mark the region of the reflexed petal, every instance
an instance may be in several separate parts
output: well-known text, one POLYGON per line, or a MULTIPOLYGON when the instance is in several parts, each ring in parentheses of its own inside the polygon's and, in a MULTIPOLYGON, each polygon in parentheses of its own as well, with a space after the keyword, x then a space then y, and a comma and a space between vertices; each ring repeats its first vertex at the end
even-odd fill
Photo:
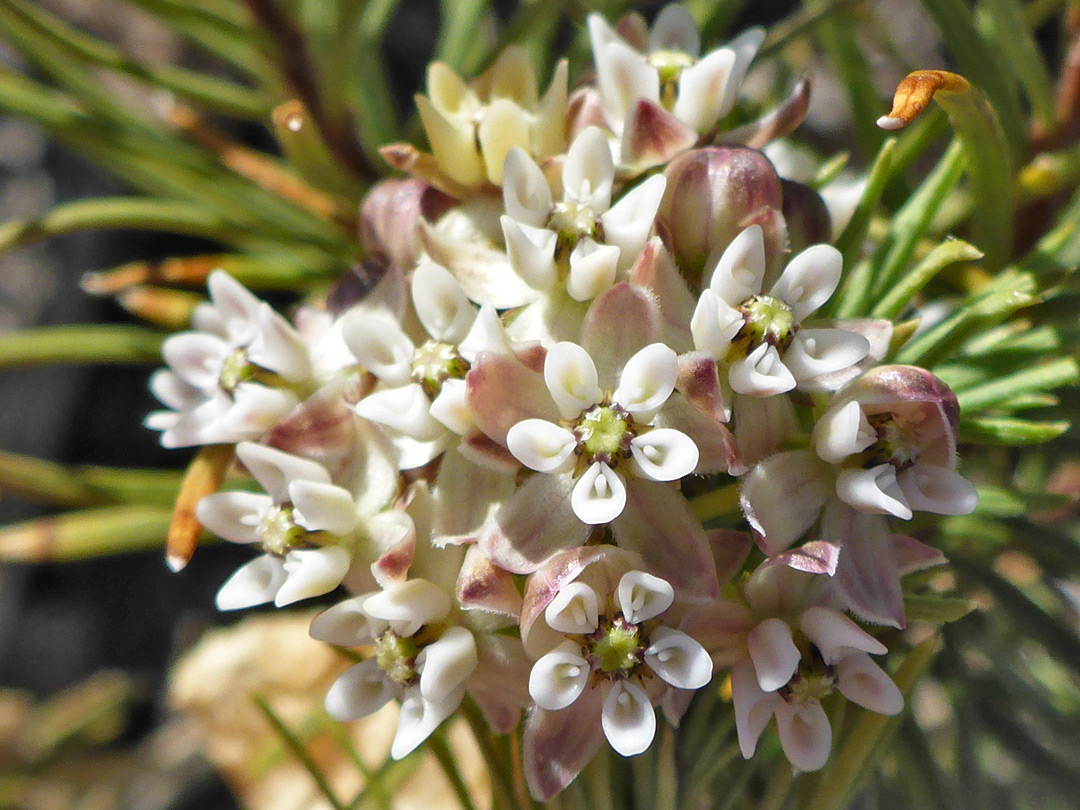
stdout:
POLYGON ((462 686, 466 678, 475 670, 478 660, 476 643, 472 633, 464 627, 449 627, 439 639, 423 648, 417 657, 416 663, 420 673, 420 692, 427 701, 439 703, 449 700, 462 686))
POLYGON ((621 167, 629 170, 631 174, 639 174, 667 163, 681 153, 692 148, 699 139, 698 133, 687 126, 654 100, 638 99, 631 107, 622 127, 622 135, 618 149, 621 167))
POLYGON ((380 708, 394 696, 394 686, 385 676, 373 658, 348 668, 329 689, 325 701, 325 707, 328 714, 335 719, 341 721, 349 721, 370 715, 380 708))
POLYGON ((581 326, 579 343, 586 350, 596 366, 600 388, 611 391, 618 386, 620 373, 633 355, 659 340, 661 315, 657 301, 650 291, 638 285, 624 281, 618 283, 596 298, 589 307, 581 326))
POLYGON ((794 704, 781 703, 775 710, 778 732, 785 755, 791 764, 798 770, 807 772, 818 770, 825 765, 831 752, 832 734, 828 718, 820 704, 815 701, 810 703, 794 704))
POLYGON ((839 251, 830 245, 821 244, 811 246, 790 260, 770 292, 771 296, 779 298, 792 307, 795 320, 799 324, 829 300, 839 283, 842 271, 843 259, 839 251))
POLYGON ((398 386, 406 384, 411 376, 415 346, 396 321, 388 316, 358 308, 345 316, 342 325, 342 335, 346 344, 361 366, 389 385, 398 386))
POLYGON ((529 678, 529 694, 540 708, 555 711, 564 709, 576 701, 586 687, 590 673, 590 667, 587 661, 581 657, 579 645, 571 641, 566 641, 553 651, 540 658, 532 668, 529 678))
POLYGON ((731 307, 710 289, 703 291, 694 312, 690 325, 696 348, 707 353, 715 360, 721 360, 726 357, 732 340, 743 326, 745 322, 743 315, 731 307))
POLYGON ((835 464, 850 456, 865 450, 877 441, 877 432, 870 424, 857 401, 852 400, 838 408, 832 408, 823 415, 815 425, 813 432, 813 443, 818 456, 827 462, 835 464))
POLYGON ((258 529, 262 514, 273 506, 273 499, 267 495, 239 491, 235 492, 218 492, 201 498, 196 505, 196 519, 210 531, 227 540, 238 543, 254 543, 260 539, 258 529))
POLYGON ((282 560, 271 555, 261 555, 238 569, 222 586, 216 595, 215 604, 220 611, 241 609, 273 601, 286 576, 282 560))
POLYGON ((440 62, 433 62, 428 65, 426 80, 426 87, 432 105, 444 116, 450 118, 471 119, 480 108, 480 102, 474 91, 447 64, 440 62))
POLYGON ((277 449, 250 442, 241 442, 235 450, 239 459, 255 479, 270 495, 276 503, 289 503, 289 485, 296 481, 308 481, 330 484, 330 476, 320 464, 285 452, 277 449))
POLYGON ((793 341, 784 354, 784 364, 796 379, 801 382, 849 368, 866 357, 870 349, 870 342, 862 335, 840 329, 801 329, 794 337, 793 341))
POLYGON ((208 290, 214 309, 220 317, 229 339, 235 345, 241 345, 249 342, 254 338, 256 314, 261 301, 228 273, 222 270, 214 270, 207 279, 208 290))
POLYGON ((641 253, 649 236, 666 187, 666 178, 662 175, 653 175, 627 193, 608 211, 601 216, 605 244, 619 247, 619 268, 624 269, 630 267, 641 253))
POLYGON ((860 512, 836 499, 826 508, 822 526, 822 538, 842 547, 833 581, 835 590, 847 609, 864 621, 901 628, 905 623, 900 567, 893 540, 888 533, 888 521, 884 516, 860 512))
POLYGON ((523 738, 523 765, 530 792, 538 800, 547 801, 567 786, 592 758, 603 740, 601 717, 603 691, 597 688, 586 688, 571 709, 553 712, 538 708, 529 711, 523 738))
POLYGON ((672 111, 677 118, 699 133, 706 133, 728 112, 736 97, 731 86, 732 72, 737 60, 736 53, 726 47, 710 52, 695 64, 684 70, 679 77, 678 96, 672 111))
POLYGON ((493 307, 485 305, 481 308, 468 333, 458 346, 458 350, 462 357, 470 363, 474 363, 481 352, 500 354, 508 356, 512 354, 512 346, 497 311, 493 307))
POLYGON ((547 354, 544 369, 544 380, 551 395, 564 418, 573 419, 599 401, 602 392, 599 388, 597 370, 588 353, 580 346, 574 343, 562 342, 553 347, 547 354))
POLYGON ((621 514, 626 502, 626 490, 623 479, 607 465, 601 462, 594 462, 578 480, 573 489, 571 501, 574 512, 581 521, 590 525, 597 525, 611 522, 621 514))
POLYGON ((712 677, 713 669, 711 659, 702 645, 685 633, 667 628, 661 627, 654 630, 650 638, 651 644, 645 653, 645 660, 649 667, 666 682, 680 689, 698 689, 708 684, 712 677))
POLYGON ((566 472, 572 469, 574 461, 573 454, 576 447, 576 440, 573 433, 566 429, 545 420, 529 419, 514 425, 507 434, 507 446, 511 453, 523 464, 531 469, 544 473, 566 472))
POLYGON ((427 739, 443 721, 455 711, 464 696, 464 689, 445 701, 434 702, 424 699, 418 688, 408 690, 402 699, 397 730, 391 748, 391 757, 396 760, 404 758, 427 739))
POLYGON ((314 617, 309 628, 309 634, 315 639, 340 646, 351 647, 372 643, 374 640, 368 616, 364 613, 362 607, 367 595, 345 600, 331 607, 314 617))
POLYGON ((538 290, 548 290, 556 283, 558 276, 554 256, 557 243, 557 234, 544 228, 530 226, 516 221, 504 214, 500 219, 506 245, 507 256, 512 267, 531 288, 538 290))
POLYGON ((909 506, 914 510, 946 515, 964 515, 973 512, 978 502, 978 494, 974 486, 955 471, 942 467, 916 463, 898 475, 897 482, 909 506))
POLYGON ((368 597, 363 604, 364 613, 388 623, 399 636, 412 636, 424 625, 444 620, 449 614, 452 605, 450 596, 439 587, 424 579, 410 579, 398 585, 393 585, 368 597))
POLYGON ((614 750, 624 757, 633 756, 641 753, 649 747, 655 734, 656 724, 655 711, 646 693, 637 682, 630 680, 623 680, 614 683, 604 701, 602 716, 602 724, 605 735, 614 750))
POLYGON ((614 165, 607 137, 599 127, 588 127, 575 138, 568 149, 562 173, 564 200, 584 205, 597 214, 607 211, 610 205, 614 173, 614 165))
MULTIPOLYGON (((484 166, 477 151, 472 127, 457 125, 440 112, 428 98, 418 94, 414 98, 421 121, 439 168, 455 182, 468 187, 478 186, 485 181, 484 166)), ((429 67, 429 81, 432 72, 429 67)))
POLYGON ((283 565, 287 576, 275 598, 275 605, 280 608, 298 601, 327 593, 339 586, 347 574, 352 562, 352 555, 341 546, 328 546, 315 549, 299 549, 290 551, 286 554, 283 565))
POLYGON ((464 436, 472 429, 474 425, 471 412, 467 403, 467 387, 464 379, 448 379, 443 384, 440 392, 431 403, 430 412, 431 416, 456 434, 464 436))
POLYGON ((667 581, 640 570, 632 570, 621 576, 617 589, 618 602, 626 621, 632 624, 639 624, 660 615, 670 607, 674 600, 674 590, 667 581))
POLYGON ((256 383, 241 383, 233 393, 233 404, 223 415, 219 427, 223 435, 234 437, 233 440, 254 439, 266 434, 300 404, 298 398, 292 391, 286 389, 270 388, 256 383))
POLYGON ((631 440, 631 449, 635 474, 657 481, 675 481, 693 473, 697 466, 699 457, 698 448, 690 437, 678 430, 667 428, 657 428, 631 440))
POLYGON ((374 422, 388 426, 418 441, 434 441, 445 434, 445 427, 430 415, 431 402, 419 384, 414 383, 402 387, 379 390, 361 400, 355 407, 357 414, 374 422))
POLYGON ((587 584, 574 581, 563 586, 545 609, 545 620, 552 629, 567 635, 586 635, 597 630, 599 605, 596 592, 587 584))
POLYGON ((795 673, 801 659, 801 655, 793 640, 791 627, 779 618, 769 618, 757 625, 747 638, 747 645, 760 688, 767 692, 773 692, 787 684, 795 673))
POLYGON ((648 52, 653 53, 659 51, 676 51, 696 58, 700 52, 701 43, 697 26, 690 12, 681 4, 672 3, 663 7, 654 21, 648 40, 648 52))
POLYGON ((204 400, 205 396, 201 391, 184 382, 178 375, 166 369, 159 369, 150 376, 149 387, 154 396, 164 405, 168 408, 179 411, 191 409, 204 400))
POLYGON ((224 362, 230 351, 229 346, 219 338, 208 334, 196 332, 186 332, 166 338, 162 346, 162 353, 165 361, 181 380, 190 385, 203 391, 212 391, 217 389, 224 362))
POLYGON ((570 270, 567 280, 567 291, 576 301, 588 301, 596 297, 614 284, 620 255, 619 248, 613 245, 601 245, 587 237, 575 246, 570 256, 570 270))
POLYGON ((796 387, 796 380, 784 364, 774 346, 764 343, 755 349, 744 359, 737 360, 731 364, 729 371, 729 381, 733 390, 738 393, 761 397, 766 397, 790 391, 796 387))
POLYGON ((612 395, 612 399, 641 421, 648 421, 671 395, 678 377, 678 357, 672 349, 661 343, 654 343, 642 349, 627 361, 621 373, 618 387, 612 395))
POLYGON ((839 498, 859 511, 880 514, 890 514, 905 520, 912 518, 912 512, 906 501, 904 494, 897 482, 896 468, 890 464, 881 464, 869 469, 844 469, 838 474, 836 482, 836 492, 839 498))
POLYGON ((721 257, 712 275, 709 287, 719 298, 732 307, 736 307, 748 299, 760 293, 766 267, 763 227, 755 224, 743 230, 727 247, 721 257))
POLYGON ((780 451, 785 443, 799 431, 798 420, 790 397, 786 393, 763 398, 740 395, 730 397, 733 401, 733 417, 736 428, 735 437, 739 461, 744 465, 743 471, 763 459, 780 451))
POLYGON ((477 129, 477 135, 488 178, 493 184, 501 186, 503 181, 503 170, 507 154, 515 147, 526 149, 530 149, 530 137, 529 126, 524 111, 514 102, 503 99, 497 99, 491 103, 483 114, 477 129))
POLYGON ((510 45, 501 52, 490 70, 490 84, 487 92, 490 98, 506 98, 516 102, 526 109, 533 109, 537 103, 537 95, 536 76, 531 58, 524 48, 519 45, 510 45))
POLYGON ((302 338, 285 318, 271 308, 269 304, 263 303, 259 308, 256 318, 258 329, 257 334, 247 350, 248 359, 253 363, 276 373, 290 382, 300 382, 310 378, 312 369, 309 351, 302 338))
POLYGON ((512 220, 537 228, 542 228, 546 223, 551 211, 553 203, 550 185, 542 172, 525 150, 516 148, 507 153, 503 176, 503 200, 506 213, 512 220))
POLYGON ((829 494, 828 469, 811 452, 803 450, 786 452, 772 456, 759 463, 743 478, 740 502, 748 522, 761 537, 759 541, 766 553, 771 555, 781 552, 801 537, 817 519, 829 494))
POLYGON ((455 345, 464 339, 476 317, 476 309, 469 301, 457 280, 444 268, 430 261, 422 261, 415 269, 411 284, 413 302, 418 316, 427 333, 435 340, 455 345))
POLYGON ((309 481, 298 480, 291 483, 289 487, 290 500, 295 508, 294 517, 297 524, 311 531, 326 531, 334 535, 343 536, 349 534, 357 526, 358 518, 356 506, 350 491, 335 485, 309 481))
POLYGON ((590 44, 595 60, 599 52, 610 43, 624 41, 618 32, 599 14, 593 13, 587 16, 587 25, 590 38, 590 44))
POLYGON ((658 72, 640 55, 620 41, 606 43, 601 49, 594 50, 594 58, 597 68, 597 82, 604 105, 610 116, 612 124, 619 130, 626 119, 633 103, 640 98, 659 103, 660 87, 658 72))
POLYGON ((888 650, 883 644, 861 628, 845 615, 835 610, 815 606, 804 611, 799 620, 799 625, 802 630, 820 652, 825 663, 831 665, 855 651, 879 655, 885 654, 888 650))
POLYGON ((889 676, 864 653, 847 656, 835 664, 837 676, 837 688, 847 699, 876 713, 891 716, 899 713, 904 707, 904 698, 899 689, 889 676))
POLYGON ((749 759, 753 756, 758 739, 779 705, 784 704, 780 694, 763 692, 759 687, 752 662, 748 661, 739 662, 731 670, 732 700, 734 707, 737 731, 741 752, 745 759, 749 759))

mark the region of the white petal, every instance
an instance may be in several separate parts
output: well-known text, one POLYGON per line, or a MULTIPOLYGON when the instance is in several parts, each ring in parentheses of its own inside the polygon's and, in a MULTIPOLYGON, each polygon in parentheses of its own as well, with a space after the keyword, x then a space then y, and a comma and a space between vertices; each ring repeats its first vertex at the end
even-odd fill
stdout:
POLYGON ((259 541, 258 525, 263 513, 273 506, 273 499, 267 495, 239 491, 215 493, 201 498, 196 506, 196 519, 210 531, 227 540, 238 543, 253 543, 259 541))
POLYGON ((657 211, 666 189, 666 178, 658 173, 650 177, 628 192, 608 211, 601 216, 605 244, 619 247, 619 269, 631 267, 640 255, 652 229, 657 211))
POLYGON ((289 486, 296 481, 308 481, 330 484, 330 476, 324 467, 316 462, 296 456, 274 448, 250 442, 241 442, 236 449, 236 454, 245 467, 258 482, 270 495, 276 503, 289 503, 289 486))
POLYGON ((359 521, 355 501, 349 491, 337 485, 299 480, 291 483, 289 487, 290 500, 295 508, 294 517, 297 524, 310 531, 325 531, 338 536, 345 536, 352 532, 359 521))
POLYGON ((530 226, 516 221, 504 214, 500 219, 505 241, 508 260, 513 268, 530 287, 537 290, 548 290, 556 283, 558 275, 554 257, 557 241, 557 234, 544 228, 530 226))
POLYGON ((209 295, 229 339, 235 345, 243 345, 254 339, 256 313, 262 301, 224 270, 215 270, 209 276, 207 282, 209 295))
POLYGON ((238 439, 251 439, 261 437, 300 404, 297 396, 290 390, 267 387, 256 383, 241 383, 233 393, 233 404, 223 416, 220 427, 223 433, 234 436, 238 439))
POLYGON ((458 350, 461 356, 470 363, 474 363, 481 352, 493 353, 508 356, 512 353, 512 346, 497 311, 489 305, 484 305, 480 310, 468 334, 458 345, 458 350))
POLYGON ((550 185, 542 172, 525 150, 516 147, 507 154, 503 174, 503 198, 506 214, 515 221, 537 228, 544 226, 551 212, 553 204, 550 185))
POLYGON ((396 760, 405 757, 426 740, 444 720, 454 712, 464 696, 464 690, 460 691, 445 701, 433 702, 424 699, 417 687, 408 691, 402 699, 397 731, 391 747, 391 757, 396 760))
POLYGON ((374 659, 370 659, 349 668, 337 679, 328 692, 325 701, 325 707, 328 714, 335 719, 341 721, 349 721, 370 715, 379 709, 394 696, 394 687, 381 670, 374 659))
POLYGON ((328 643, 346 647, 353 647, 372 643, 374 639, 370 620, 363 610, 363 604, 368 595, 364 595, 345 600, 327 609, 313 618, 309 630, 311 637, 328 643))
POLYGON ((712 678, 713 668, 711 658, 701 644, 683 632, 659 626, 650 637, 651 644, 645 653, 645 662, 665 681, 679 689, 698 689, 708 684, 712 678))
POLYGON ((690 437, 678 430, 659 427, 631 440, 631 453, 635 464, 634 471, 640 477, 644 477, 657 481, 673 481, 678 480, 692 473, 697 466, 699 455, 697 446, 690 437))
POLYGON ((629 680, 615 682, 605 699, 602 711, 602 724, 605 735, 614 750, 624 757, 633 756, 641 753, 649 747, 655 734, 656 724, 655 712, 644 690, 636 682, 629 680))
POLYGON ((202 391, 214 391, 218 386, 218 381, 222 371, 222 366, 231 348, 219 338, 209 334, 194 332, 187 332, 172 336, 165 340, 162 346, 163 359, 182 381, 202 391))
POLYGON ((611 398, 641 421, 648 421, 666 401, 674 389, 678 374, 678 359, 676 353, 663 343, 655 343, 641 349, 627 361, 621 373, 618 387, 611 398))
POLYGON ((286 573, 282 561, 278 558, 271 555, 261 555, 238 569, 222 586, 216 595, 215 604, 220 611, 241 609, 273 601, 286 577, 286 573))
POLYGON ((258 329, 257 334, 247 350, 248 359, 254 364, 274 372, 290 382, 302 382, 311 376, 311 360, 307 345, 288 321, 264 302, 259 308, 256 319, 258 329))
POLYGON ((773 692, 787 684, 795 673, 801 659, 801 655, 793 640, 791 629, 787 623, 777 618, 769 618, 757 625, 747 638, 747 644, 760 688, 766 692, 773 692))
POLYGON ((753 350, 746 358, 737 360, 731 364, 728 377, 733 390, 738 393, 762 397, 770 396, 790 391, 796 387, 796 380, 781 360, 775 347, 764 343, 753 350))
POLYGON ((897 483, 896 468, 889 464, 882 464, 869 469, 856 468, 842 470, 837 476, 836 491, 839 498, 860 511, 881 514, 891 514, 906 521, 912 517, 912 512, 907 503, 903 492, 897 483))
POLYGON ((590 13, 587 18, 587 24, 591 46, 594 56, 608 44, 612 42, 623 42, 622 38, 599 13, 590 13))
POLYGON ((589 126, 578 135, 568 149, 562 173, 564 199, 569 202, 575 202, 586 206, 597 214, 607 211, 610 205, 614 173, 614 165, 607 137, 599 127, 589 126))
POLYGON ((904 698, 899 689, 889 676, 864 653, 858 653, 849 656, 836 663, 837 687, 844 697, 861 706, 877 713, 890 716, 897 714, 904 708, 904 698))
POLYGON ((710 354, 714 360, 722 360, 726 357, 732 340, 743 326, 745 322, 743 315, 729 305, 709 288, 702 292, 692 318, 690 325, 695 347, 710 354))
POLYGON ((159 369, 150 376, 149 387, 154 396, 164 405, 173 410, 187 410, 196 406, 205 399, 205 395, 198 389, 185 382, 176 374, 166 369, 159 369))
POLYGON ((342 334, 346 344, 361 366, 389 385, 398 386, 406 384, 411 376, 415 346, 394 319, 386 315, 357 308, 343 318, 342 334))
POLYGON ((474 424, 472 413, 468 406, 467 397, 467 388, 465 380, 459 379, 447 379, 443 384, 439 394, 432 402, 430 408, 430 415, 456 434, 463 436, 471 430, 474 424))
POLYGON ((415 309, 423 327, 431 337, 438 341, 455 345, 465 338, 476 316, 476 309, 467 298, 460 284, 449 271, 434 262, 422 261, 415 270, 411 282, 411 290, 415 309))
POLYGON ((870 424, 857 401, 853 400, 840 407, 831 409, 824 414, 815 425, 813 432, 813 442, 815 450, 820 458, 829 463, 838 463, 847 457, 865 450, 877 441, 877 432, 870 424))
POLYGON ((598 626, 598 615, 599 607, 597 593, 585 583, 574 581, 563 586, 545 609, 545 620, 552 629, 567 635, 584 635, 594 632, 598 626))
POLYGON ((660 51, 676 51, 695 58, 700 52, 700 36, 694 19, 685 6, 674 2, 664 6, 655 19, 648 39, 648 49, 651 54, 660 51))
POLYGON ((736 94, 731 87, 732 72, 737 60, 735 52, 725 47, 711 52, 695 64, 682 71, 679 78, 678 95, 672 111, 676 118, 698 133, 705 133, 712 129, 735 101, 736 94))
POLYGON ((783 750, 790 763, 800 771, 814 771, 823 767, 828 760, 831 749, 832 736, 828 718, 820 704, 816 701, 807 703, 783 703, 776 708, 777 727, 783 750))
POLYGON ((437 703, 444 702, 461 689, 465 680, 476 668, 478 660, 476 642, 471 632, 463 627, 449 627, 438 640, 424 647, 415 660, 420 673, 420 692, 427 701, 437 703))
POLYGON ((839 283, 842 271, 843 259, 839 251, 831 245, 820 244, 809 247, 790 260, 769 294, 780 299, 792 307, 795 320, 799 324, 824 304, 831 296, 839 283))
POLYGON ((588 301, 598 296, 614 284, 620 256, 619 248, 612 245, 601 245, 589 238, 585 238, 576 245, 570 256, 570 270, 567 280, 567 290, 571 297, 578 301, 588 301))
POLYGON ((418 441, 433 441, 444 435, 446 428, 430 415, 431 403, 420 384, 413 383, 399 388, 383 389, 367 396, 358 403, 355 408, 357 414, 374 422, 388 426, 418 441))
POLYGON ((971 513, 977 505, 978 495, 974 486, 955 471, 941 467, 917 463, 900 473, 897 478, 898 484, 905 497, 907 504, 914 510, 946 515, 963 515, 971 513))
POLYGON ((352 563, 352 555, 343 548, 335 545, 316 549, 301 549, 289 551, 285 556, 284 565, 287 577, 276 595, 275 602, 276 607, 283 607, 298 601, 327 593, 339 586, 344 579, 352 563))
POLYGON ((638 624, 660 615, 670 607, 674 600, 674 591, 671 585, 665 580, 640 570, 632 570, 621 576, 617 589, 618 602, 626 621, 632 624, 638 624))
POLYGON ((754 224, 742 231, 727 247, 719 260, 709 283, 709 288, 730 306, 735 307, 752 297, 760 293, 765 271, 765 255, 763 231, 760 225, 754 224))
POLYGON ((545 383, 562 416, 567 419, 573 419, 600 400, 601 395, 596 368, 591 358, 583 348, 575 343, 561 342, 548 351, 545 361, 544 372, 545 383))
POLYGON ((597 525, 611 522, 621 514, 626 502, 626 490, 624 482, 606 463, 598 462, 590 466, 575 485, 571 497, 571 504, 574 512, 582 522, 592 525, 597 525))
POLYGON ((531 469, 545 473, 566 472, 573 468, 576 442, 573 432, 545 420, 537 419, 528 419, 516 424, 508 431, 506 441, 508 449, 520 462, 531 469))
POLYGON ((819 376, 847 369, 864 359, 870 351, 870 342, 862 335, 841 329, 801 329, 794 337, 783 358, 784 364, 799 383, 819 376))
POLYGON ((449 614, 452 604, 449 595, 435 584, 423 579, 411 579, 399 584, 390 586, 369 596, 363 605, 363 609, 368 615, 386 622, 399 636, 412 636, 424 625, 444 620, 449 614))
POLYGON ((566 641, 554 650, 543 656, 534 664, 529 677, 529 694, 539 707, 548 710, 557 711, 570 706, 580 695, 586 686, 590 673, 590 665, 580 654, 580 647, 572 641, 566 641))
POLYGON ((601 97, 616 129, 621 130, 635 100, 644 99, 658 103, 660 90, 659 76, 657 70, 648 64, 643 57, 620 41, 608 43, 593 53, 597 68, 597 81, 601 97))
POLYGON ((732 695, 740 750, 746 760, 753 756, 758 739, 778 706, 783 703, 782 697, 775 692, 767 693, 760 690, 752 661, 744 660, 732 667, 731 676, 732 695))
POLYGON ((831 665, 855 651, 880 655, 887 653, 887 648, 879 641, 862 629, 849 618, 840 612, 823 607, 815 606, 804 611, 799 620, 800 628, 819 651, 825 663, 831 665))

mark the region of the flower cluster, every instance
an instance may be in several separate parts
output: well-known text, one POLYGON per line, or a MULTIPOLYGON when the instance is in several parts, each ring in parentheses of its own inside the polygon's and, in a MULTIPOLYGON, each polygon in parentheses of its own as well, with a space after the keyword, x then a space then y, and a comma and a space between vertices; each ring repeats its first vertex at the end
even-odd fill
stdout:
POLYGON ((677 724, 695 690, 729 676, 740 744, 746 758, 773 717, 784 751, 797 770, 818 770, 829 757, 832 730, 821 700, 833 692, 883 715, 901 711, 903 696, 871 657, 886 647, 855 621, 903 627, 902 575, 943 560, 936 551, 890 528, 918 511, 958 515, 974 509, 975 489, 956 472, 957 400, 946 385, 922 368, 882 365, 894 333, 890 322, 822 318, 843 277, 842 256, 797 208, 816 193, 780 178, 758 148, 798 116, 786 109, 733 129, 724 126, 763 34, 755 29, 704 56, 688 11, 673 4, 649 28, 633 16, 614 28, 596 15, 588 19, 597 77, 568 96, 564 62, 541 98, 525 53, 511 48, 472 85, 435 63, 417 103, 432 152, 392 144, 383 155, 412 178, 383 181, 366 198, 360 231, 379 282, 361 298, 343 292, 299 308, 294 326, 220 271, 209 278, 212 304, 197 312, 195 331, 169 339, 151 388, 168 408, 147 419, 167 447, 236 442, 236 462, 266 494, 237 489, 208 496, 198 504, 198 520, 221 537, 262 550, 220 589, 218 607, 235 609, 272 601, 280 606, 342 587, 354 594, 313 621, 312 636, 357 651, 360 660, 330 690, 326 709, 341 720, 364 716, 394 698, 402 705, 394 758, 417 747, 469 695, 498 732, 511 732, 524 708, 524 773, 536 798, 550 799, 578 774, 605 739, 624 757, 644 752, 655 736, 657 706, 677 724), (735 487, 749 532, 717 528, 709 493, 735 487))

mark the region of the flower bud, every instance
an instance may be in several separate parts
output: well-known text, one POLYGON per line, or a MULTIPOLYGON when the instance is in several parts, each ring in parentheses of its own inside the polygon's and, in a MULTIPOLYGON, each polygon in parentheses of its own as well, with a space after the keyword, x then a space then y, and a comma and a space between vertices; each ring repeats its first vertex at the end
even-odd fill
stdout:
POLYGON ((395 265, 404 272, 411 270, 423 249, 419 226, 422 219, 433 221, 443 214, 453 203, 452 199, 423 182, 413 179, 391 179, 375 184, 365 197, 361 206, 359 224, 362 244, 369 255, 395 265))
POLYGON ((812 187, 790 180, 782 179, 783 202, 782 211, 787 226, 791 253, 796 254, 814 244, 831 242, 832 229, 829 211, 821 196, 812 187))

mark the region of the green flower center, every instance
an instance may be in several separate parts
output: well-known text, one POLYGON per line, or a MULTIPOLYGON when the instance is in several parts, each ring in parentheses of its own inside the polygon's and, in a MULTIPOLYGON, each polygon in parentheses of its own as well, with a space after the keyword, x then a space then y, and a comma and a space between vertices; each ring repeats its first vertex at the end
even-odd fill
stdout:
POLYGON ((572 201, 563 201, 554 205, 546 226, 557 234, 555 256, 557 264, 567 268, 570 254, 580 241, 584 238, 602 239, 601 226, 593 209, 588 205, 572 201))
POLYGON ((233 394, 240 383, 254 379, 259 369, 248 361, 246 350, 239 347, 230 353, 224 360, 219 377, 219 385, 226 393, 233 394))
POLYGON ((586 463, 602 462, 612 466, 630 454, 630 444, 637 432, 634 422, 630 414, 615 403, 605 405, 595 405, 583 414, 573 432, 578 443, 578 452, 586 463))
POLYGON ((596 633, 591 636, 589 642, 589 658, 594 668, 607 675, 615 675, 626 676, 642 662, 644 654, 639 627, 626 621, 621 617, 605 626, 601 626, 596 633))
POLYGON ((746 321, 742 332, 758 345, 764 342, 784 349, 795 332, 795 322, 792 308, 779 299, 766 295, 759 295, 748 300, 740 307, 746 321))
POLYGON ((856 457, 858 463, 867 467, 876 466, 883 463, 891 464, 900 470, 910 467, 918 460, 919 448, 917 439, 910 424, 893 413, 886 412, 869 415, 867 420, 877 433, 877 441, 856 457))
POLYGON ((803 703, 815 701, 819 702, 833 692, 836 685, 836 676, 831 667, 824 666, 824 670, 818 671, 802 668, 795 674, 789 683, 779 690, 782 697, 788 702, 803 703))
POLYGON ((412 363, 412 379, 423 387, 424 391, 433 399, 440 393, 443 383, 448 379, 463 379, 471 366, 459 353, 456 347, 451 344, 430 340, 415 350, 412 363))
POLYGON ((680 51, 662 50, 651 53, 648 57, 648 63, 658 71, 660 83, 660 99, 663 106, 670 111, 674 106, 678 93, 678 84, 683 70, 693 65, 695 60, 689 55, 680 51))
POLYGON ((263 547, 266 552, 280 556, 284 555, 291 547, 297 546, 302 536, 307 533, 294 522, 294 507, 290 504, 279 505, 275 503, 260 520, 257 532, 263 547))
POLYGON ((375 641, 374 649, 376 663, 391 681, 400 685, 407 685, 417 677, 415 666, 415 660, 420 650, 419 646, 412 637, 401 637, 389 629, 375 641))

